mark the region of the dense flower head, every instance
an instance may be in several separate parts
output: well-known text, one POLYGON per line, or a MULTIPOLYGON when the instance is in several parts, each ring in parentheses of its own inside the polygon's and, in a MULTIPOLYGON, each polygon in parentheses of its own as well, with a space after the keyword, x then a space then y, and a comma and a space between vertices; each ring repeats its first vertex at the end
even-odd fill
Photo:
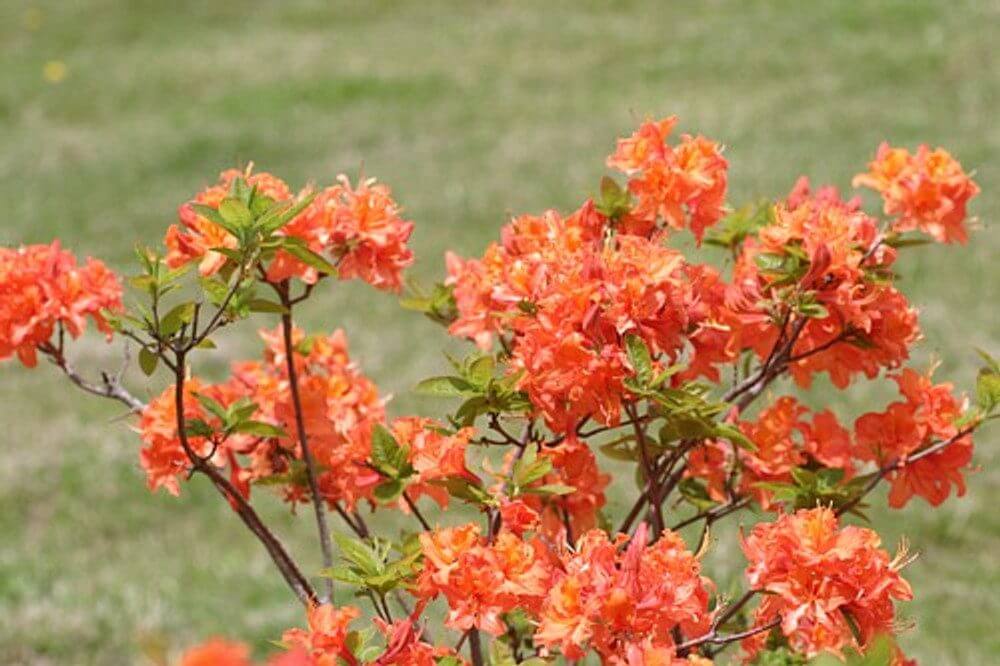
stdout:
MULTIPOLYGON (((478 478, 466 467, 466 449, 474 433, 473 428, 463 428, 453 434, 447 432, 441 424, 432 419, 416 417, 404 417, 393 420, 390 429, 398 444, 408 450, 410 463, 416 473, 406 488, 411 500, 415 501, 423 495, 428 495, 442 508, 447 508, 449 501, 448 491, 442 485, 434 485, 433 481, 446 478, 464 477, 472 482, 478 482, 478 478)), ((399 506, 404 512, 410 510, 402 499, 399 506)))
MULTIPOLYGON (((341 279, 359 278, 380 289, 398 291, 401 285, 402 271, 413 262, 412 251, 406 246, 414 224, 401 218, 401 209, 392 197, 389 188, 372 179, 362 180, 356 187, 342 174, 336 184, 314 193, 311 187, 296 194, 280 179, 266 172, 252 173, 252 164, 243 171, 232 169, 222 172, 217 184, 207 188, 179 208, 179 223, 169 228, 165 240, 168 251, 166 259, 169 266, 175 267, 197 260, 201 275, 212 275, 222 268, 227 258, 215 248, 236 248, 237 240, 222 227, 200 214, 192 204, 198 204, 217 209, 229 193, 235 179, 242 178, 261 194, 275 201, 301 201, 315 193, 315 199, 277 233, 299 239, 313 252, 330 257, 338 265, 338 274, 341 279)), ((273 283, 296 277, 311 285, 320 278, 317 270, 280 248, 266 268, 266 278, 273 283)))
MULTIPOLYGON (((863 647, 876 635, 891 632, 895 616, 894 602, 912 598, 910 586, 898 573, 906 561, 900 556, 894 559, 881 547, 879 537, 871 530, 854 526, 840 527, 833 511, 828 508, 817 508, 780 516, 774 523, 758 523, 743 540, 743 550, 749 562, 746 577, 751 589, 766 593, 755 613, 755 623, 762 625, 780 616, 780 628, 794 650, 812 656, 824 651, 840 652, 845 647, 863 647)), ((752 656, 763 646, 766 635, 758 634, 743 643, 752 656)))
MULTIPOLYGON (((370 455, 373 425, 384 420, 384 404, 375 386, 348 357, 346 336, 339 330, 328 336, 306 337, 301 330, 293 330, 294 353, 308 441, 318 468, 317 482, 325 501, 342 503, 351 510, 359 499, 368 499, 382 478, 365 463, 370 455)), ((233 484, 246 495, 252 482, 282 474, 288 481, 282 487, 288 501, 304 501, 309 497, 305 479, 295 473, 296 463, 302 456, 287 371, 283 335, 278 331, 260 331, 266 345, 264 360, 234 363, 231 378, 211 386, 194 377, 185 382, 184 404, 185 418, 215 423, 196 394, 207 396, 226 408, 241 399, 256 406, 252 419, 281 427, 286 435, 279 437, 259 437, 238 433, 211 441, 206 436, 188 436, 189 445, 195 454, 202 456, 211 453, 213 465, 230 468, 233 484)), ((191 464, 177 435, 175 397, 173 385, 151 401, 142 414, 139 429, 145 445, 140 456, 151 489, 165 488, 174 495, 179 494, 179 480, 191 464)))
POLYGON ((797 383, 808 388, 814 373, 827 372, 835 385, 843 389, 857 373, 873 379, 882 368, 895 368, 908 358, 909 347, 919 336, 916 312, 891 284, 889 271, 896 257, 896 250, 879 241, 877 221, 860 210, 858 200, 843 201, 835 189, 828 186, 812 193, 807 180, 801 179, 785 202, 775 206, 772 222, 743 244, 728 295, 728 304, 744 325, 736 333, 763 360, 787 327, 773 321, 760 306, 770 299, 783 297, 785 288, 796 286, 805 307, 811 308, 795 345, 790 371, 797 383))
POLYGON ((488 348, 497 334, 512 341, 512 372, 520 372, 519 388, 525 391, 546 422, 556 432, 568 432, 588 416, 607 425, 619 421, 625 381, 632 373, 624 346, 626 335, 640 335, 653 351, 674 359, 683 352, 688 334, 697 334, 703 325, 714 326, 693 285, 703 277, 702 272, 689 270, 679 252, 648 238, 624 234, 608 239, 600 230, 607 222, 589 203, 565 219, 554 211, 516 218, 502 233, 503 243, 491 246, 480 261, 448 256, 449 283, 453 288, 459 316, 450 329, 453 334, 468 337, 488 348))
POLYGON ((543 498, 535 495, 526 495, 522 500, 539 513, 543 531, 551 536, 559 534, 568 526, 571 533, 565 536, 579 535, 597 527, 599 512, 606 504, 605 490, 611 482, 611 476, 601 471, 596 457, 591 448, 576 437, 569 437, 557 446, 542 448, 538 455, 552 462, 551 472, 539 481, 536 485, 561 485, 573 488, 573 492, 563 495, 543 498))
POLYGON ((630 175, 628 190, 638 201, 621 221, 623 231, 648 236, 655 231, 659 219, 672 229, 690 228, 699 243, 707 228, 715 224, 722 217, 726 191, 728 162, 722 157, 720 145, 701 136, 682 135, 679 145, 671 146, 666 142, 677 121, 677 117, 669 117, 661 120, 646 122, 629 138, 619 140, 616 152, 607 159, 608 166, 630 175))
POLYGON ((672 663, 675 630, 689 637, 701 635, 708 629, 711 616, 708 610, 709 584, 701 575, 698 559, 687 550, 679 536, 669 531, 648 546, 646 529, 643 525, 632 538, 622 535, 611 540, 604 531, 591 530, 580 537, 574 551, 567 553, 541 609, 535 644, 547 650, 558 649, 568 659, 580 659, 591 649, 608 663, 633 663, 637 655, 653 649, 665 650, 660 656, 670 656, 663 663, 672 663))
MULTIPOLYGON (((792 470, 812 461, 828 468, 842 469, 848 479, 853 474, 855 465, 853 444, 850 434, 839 422, 835 415, 828 410, 817 412, 808 420, 809 410, 792 397, 783 396, 765 408, 755 420, 740 422, 739 426, 744 435, 754 444, 753 450, 738 449, 743 471, 740 481, 742 491, 754 496, 764 509, 772 508, 772 494, 765 484, 792 482, 792 470)), ((717 469, 702 463, 704 471, 710 483, 718 484, 717 469)), ((715 458, 719 463, 725 459, 715 458)))
POLYGON ((897 463, 888 476, 891 484, 889 503, 891 507, 901 508, 916 494, 934 506, 941 504, 950 494, 953 485, 959 497, 965 494, 963 471, 970 466, 973 450, 972 434, 962 434, 955 423, 965 410, 965 401, 955 396, 951 383, 933 384, 930 375, 907 368, 893 377, 899 387, 903 400, 893 402, 883 412, 869 412, 858 418, 854 426, 858 457, 882 466, 897 463), (958 438, 941 450, 911 462, 906 458, 935 443, 958 438))
POLYGON ((464 631, 474 627, 496 636, 503 634, 508 628, 501 616, 517 608, 528 610, 538 609, 550 585, 553 569, 546 546, 537 538, 526 539, 504 530, 492 542, 483 537, 477 525, 471 523, 451 528, 441 528, 419 535, 425 565, 416 583, 416 594, 426 600, 443 594, 450 610, 444 625, 464 631))
POLYGON ((966 223, 968 201, 980 193, 980 188, 949 153, 941 148, 933 149, 922 143, 914 154, 903 148, 895 148, 886 143, 881 143, 868 171, 855 177, 853 185, 868 187, 880 193, 884 202, 884 210, 887 215, 896 216, 892 227, 897 231, 907 231, 918 228, 942 243, 966 243, 968 239, 966 223))
POLYGON ((71 252, 62 249, 58 240, 48 245, 28 245, 16 249, 0 247, 0 361, 15 355, 28 367, 36 365, 38 345, 46 345, 59 328, 75 338, 85 331, 88 317, 100 330, 110 336, 112 330, 102 314, 104 310, 120 310, 122 290, 118 277, 100 261, 88 258, 81 266, 71 252))

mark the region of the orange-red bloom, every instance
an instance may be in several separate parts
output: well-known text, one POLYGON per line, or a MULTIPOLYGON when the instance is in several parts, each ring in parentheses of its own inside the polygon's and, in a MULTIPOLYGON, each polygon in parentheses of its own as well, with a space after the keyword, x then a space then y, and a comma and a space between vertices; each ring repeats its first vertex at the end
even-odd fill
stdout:
POLYGON ((677 120, 675 116, 661 120, 645 122, 630 138, 619 140, 616 152, 607 159, 608 166, 630 175, 628 189, 637 199, 636 206, 621 220, 624 232, 648 236, 657 228, 657 220, 662 219, 667 226, 674 229, 689 227, 699 242, 707 228, 722 218, 727 182, 728 162, 722 157, 720 145, 701 136, 683 135, 676 148, 665 143, 677 120))
POLYGON ((359 663, 347 646, 348 625, 360 616, 360 611, 353 606, 335 607, 328 604, 314 605, 307 610, 308 629, 293 628, 285 631, 281 641, 290 649, 303 651, 312 659, 310 663, 314 666, 335 666, 343 662, 351 666, 355 666, 359 663))
POLYGON ((955 397, 951 383, 933 384, 930 375, 922 375, 908 368, 894 377, 905 400, 891 403, 884 412, 871 412, 863 415, 854 423, 859 458, 874 462, 880 466, 896 463, 897 467, 887 475, 891 483, 889 505, 896 508, 902 507, 915 495, 921 496, 933 506, 940 505, 950 494, 953 485, 959 497, 965 494, 963 471, 969 467, 973 451, 972 434, 961 436, 941 450, 912 462, 907 461, 908 457, 937 442, 956 438, 960 434, 955 422, 965 409, 965 402, 955 397))
POLYGON ((189 649, 182 655, 179 666, 252 666, 249 647, 243 643, 230 641, 219 638, 213 638, 199 645, 189 649))
POLYGON ((106 310, 119 310, 122 306, 121 300, 122 290, 118 277, 100 261, 89 259, 81 266, 70 252, 62 250, 58 240, 49 245, 32 245, 14 249, 0 247, 0 362, 16 354, 25 366, 33 367, 37 362, 37 346, 48 343, 59 327, 75 339, 86 329, 86 321, 89 317, 99 329, 110 337, 112 331, 102 313, 106 310))
MULTIPOLYGON (((833 512, 826 507, 780 516, 775 523, 759 523, 743 541, 743 550, 749 562, 746 577, 752 589, 767 592, 755 614, 755 624, 760 625, 780 616, 780 625, 792 648, 809 656, 828 650, 839 653, 844 646, 864 647, 876 634, 891 633, 895 616, 894 601, 911 599, 910 585, 898 574, 906 561, 900 556, 893 560, 880 546, 880 539, 872 530, 851 526, 840 528, 833 512), (852 624, 859 634, 860 642, 855 639, 852 624)), ((765 644, 767 634, 759 634, 744 642, 744 646, 752 656, 765 644)))
POLYGON ((547 649, 558 648, 567 659, 581 659, 591 648, 604 660, 613 663, 634 663, 638 656, 651 650, 664 650, 649 656, 673 658, 674 632, 690 637, 702 635, 710 625, 708 581, 701 576, 698 559, 687 550, 679 536, 667 531, 652 546, 646 543, 646 529, 644 524, 630 540, 624 534, 611 541, 603 531, 593 530, 580 537, 575 552, 567 554, 554 586, 549 591, 541 609, 539 626, 534 638, 536 644, 547 649))
POLYGON ((546 547, 538 539, 524 540, 508 530, 501 532, 492 544, 481 536, 478 526, 470 523, 459 527, 439 529, 421 534, 420 541, 425 563, 417 582, 417 594, 426 600, 442 594, 450 608, 445 624, 449 627, 464 631, 474 627, 499 637, 507 628, 500 615, 518 608, 530 611, 538 608, 550 585, 552 570, 546 547))
POLYGON ((968 232, 965 225, 968 201, 980 193, 980 188, 949 153, 941 148, 933 149, 922 143, 914 154, 903 148, 894 148, 883 142, 879 147, 875 158, 869 165, 869 171, 856 176, 852 185, 872 188, 882 195, 886 215, 897 216, 892 228, 897 231, 906 231, 918 228, 942 243, 958 242, 963 244, 967 242, 968 232))
MULTIPOLYGON (((406 245, 414 225, 402 219, 400 206, 392 199, 389 188, 369 178, 354 188, 345 176, 339 176, 337 184, 321 190, 307 208, 279 230, 278 234, 296 238, 314 252, 328 256, 338 264, 340 279, 359 278, 380 289, 399 291, 402 271, 412 263, 412 253, 406 245)), ((236 178, 245 178, 248 185, 275 201, 300 200, 312 193, 307 189, 294 196, 286 183, 268 173, 253 173, 251 165, 243 172, 233 169, 221 173, 218 184, 209 187, 179 209, 179 224, 169 228, 165 239, 168 265, 176 267, 197 259, 202 275, 212 275, 226 263, 226 257, 214 249, 236 247, 237 240, 219 225, 197 213, 192 203, 218 208, 236 178)), ((319 272, 283 250, 279 250, 266 269, 268 281, 277 282, 295 277, 311 284, 317 281, 319 272)))
MULTIPOLYGON (((408 496, 414 501, 426 493, 442 508, 447 508, 449 496, 445 487, 429 483, 434 480, 450 477, 464 477, 476 483, 478 479, 466 467, 466 448, 474 432, 472 428, 464 428, 452 435, 443 433, 443 426, 432 419, 416 417, 406 417, 393 420, 391 430, 398 443, 408 449, 410 462, 416 474, 407 487, 408 496)), ((404 512, 409 510, 405 502, 401 500, 400 507, 404 512)))

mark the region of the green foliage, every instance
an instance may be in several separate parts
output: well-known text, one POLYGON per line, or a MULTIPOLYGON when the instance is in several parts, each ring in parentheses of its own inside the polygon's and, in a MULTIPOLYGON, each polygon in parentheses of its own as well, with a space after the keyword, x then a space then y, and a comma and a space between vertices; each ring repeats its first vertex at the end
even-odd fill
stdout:
POLYGON ((414 389, 417 393, 439 397, 460 397, 464 401, 449 419, 455 427, 471 426, 479 416, 486 414, 502 414, 523 415, 531 409, 531 405, 525 393, 515 389, 519 376, 510 374, 498 374, 498 364, 493 356, 474 353, 460 361, 450 359, 457 374, 453 375, 431 377, 420 382, 414 389))
POLYGON ((414 576, 421 555, 419 549, 409 548, 400 548, 401 555, 393 560, 391 556, 395 546, 391 541, 375 538, 367 540, 354 539, 340 534, 335 534, 334 538, 341 556, 342 564, 322 571, 320 575, 373 592, 381 596, 395 589, 405 586, 414 576))

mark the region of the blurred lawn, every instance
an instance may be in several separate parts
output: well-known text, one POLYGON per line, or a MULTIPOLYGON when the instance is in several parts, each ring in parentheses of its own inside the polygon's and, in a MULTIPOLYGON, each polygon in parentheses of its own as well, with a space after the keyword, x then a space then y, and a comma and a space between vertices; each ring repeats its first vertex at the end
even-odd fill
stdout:
MULTIPOLYGON (((7 245, 62 239, 65 245, 125 269, 134 240, 157 243, 179 204, 226 167, 251 160, 297 184, 363 168, 390 184, 417 224, 414 240, 420 277, 438 276, 445 248, 476 254, 510 213, 573 206, 594 189, 614 140, 648 114, 678 113, 684 129, 724 140, 731 163, 732 201, 786 192, 800 172, 845 187, 883 138, 911 146, 921 141, 945 146, 976 172, 984 190, 973 209, 988 224, 1000 211, 1000 126, 996 121, 1000 89, 1000 2, 847 2, 551 3, 327 3, 117 2, 31 3, 9 0, 0 10, 0 196, 5 208, 0 241, 7 245)), ((48 367, 29 372, 9 362, 0 371, 0 645, 0 664, 140 664, 140 645, 166 640, 175 648, 216 632, 255 641, 260 648, 301 617, 262 551, 200 478, 178 499, 147 493, 137 466, 137 442, 113 406, 69 391, 48 367)), ((990 508, 1000 486, 990 432, 979 439, 981 472, 970 479, 970 496, 934 512, 918 501, 879 524, 890 546, 904 532, 922 556, 908 573, 919 599, 902 610, 918 624, 903 645, 927 664, 987 664, 1000 652, 995 618, 1000 614, 1000 512, 990 508)), ((943 358, 940 374, 970 388, 974 379, 973 345, 1000 351, 1000 322, 996 308, 999 242, 995 231, 982 229, 967 247, 914 249, 903 262, 904 288, 922 308, 925 339, 915 361, 943 358)), ((311 327, 346 327, 356 359, 395 398, 393 412, 441 409, 407 393, 415 380, 440 368, 445 338, 436 327, 398 309, 392 298, 340 285, 323 289, 307 318, 311 327)), ((313 571, 310 521, 294 521, 278 503, 262 498, 265 512, 313 571)), ((116 350, 92 339, 74 350, 88 370, 116 361, 116 350)), ((886 393, 877 383, 835 403, 843 414, 869 408, 886 393)), ((228 337, 223 351, 232 356, 256 351, 251 325, 228 337)), ((726 540, 711 561, 739 560, 726 540)))

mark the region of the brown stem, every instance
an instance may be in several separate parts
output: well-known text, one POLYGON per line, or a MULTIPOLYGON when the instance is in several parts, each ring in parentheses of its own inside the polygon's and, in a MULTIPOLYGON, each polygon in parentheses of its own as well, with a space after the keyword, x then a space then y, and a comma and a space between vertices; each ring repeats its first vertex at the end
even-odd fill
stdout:
POLYGON ((624 407, 632 422, 634 431, 639 448, 641 461, 646 479, 646 488, 644 493, 649 505, 652 521, 652 537, 654 541, 663 533, 664 521, 661 507, 656 490, 658 475, 649 456, 645 428, 640 422, 634 406, 626 403, 624 407))
POLYGON ((84 391, 98 396, 116 400, 126 405, 134 413, 141 413, 146 404, 126 390, 121 382, 121 373, 113 376, 102 372, 102 383, 98 385, 87 380, 75 370, 66 359, 61 349, 54 347, 48 343, 39 346, 39 350, 46 354, 71 382, 84 391))
POLYGON ((740 641, 770 630, 779 625, 781 621, 781 617, 777 617, 767 623, 747 630, 731 634, 720 634, 714 631, 699 637, 684 642, 677 645, 676 649, 679 654, 685 654, 692 648, 705 644, 724 645, 740 641))
MULTIPOLYGON (((333 564, 332 544, 325 511, 324 501, 319 491, 315 462, 308 444, 294 355, 292 315, 291 313, 292 303, 289 297, 288 283, 284 282, 278 292, 285 309, 281 317, 286 362, 290 391, 294 409, 297 433, 300 444, 315 515, 324 568, 331 568, 333 564)), ((333 598, 333 579, 325 578, 326 598, 333 598)))
POLYGON ((857 506, 865 496, 871 492, 884 478, 894 471, 903 468, 908 464, 916 462, 924 458, 939 452, 963 437, 971 433, 978 427, 978 422, 961 430, 951 437, 936 443, 923 449, 908 457, 899 457, 880 468, 857 496, 837 509, 835 514, 840 516, 857 506))
POLYGON ((425 531, 432 531, 431 527, 419 510, 420 509, 405 490, 402 494, 402 496, 405 502, 419 522, 425 531))
POLYGON ((313 588, 277 537, 270 531, 253 508, 236 488, 210 463, 198 456, 191 447, 187 437, 184 410, 184 385, 186 377, 185 357, 183 353, 178 353, 176 361, 175 384, 175 400, 176 422, 179 441, 194 470, 205 474, 221 494, 232 503, 234 509, 244 523, 264 546, 288 585, 304 605, 312 605, 319 601, 313 588))
POLYGON ((699 513, 679 522, 670 528, 672 531, 676 531, 704 519, 709 524, 713 523, 717 520, 744 507, 750 502, 749 498, 742 498, 737 501, 727 503, 699 513))
POLYGON ((472 660, 473 666, 483 666, 484 664, 482 649, 479 632, 477 629, 473 628, 468 633, 469 638, 470 654, 472 660))

